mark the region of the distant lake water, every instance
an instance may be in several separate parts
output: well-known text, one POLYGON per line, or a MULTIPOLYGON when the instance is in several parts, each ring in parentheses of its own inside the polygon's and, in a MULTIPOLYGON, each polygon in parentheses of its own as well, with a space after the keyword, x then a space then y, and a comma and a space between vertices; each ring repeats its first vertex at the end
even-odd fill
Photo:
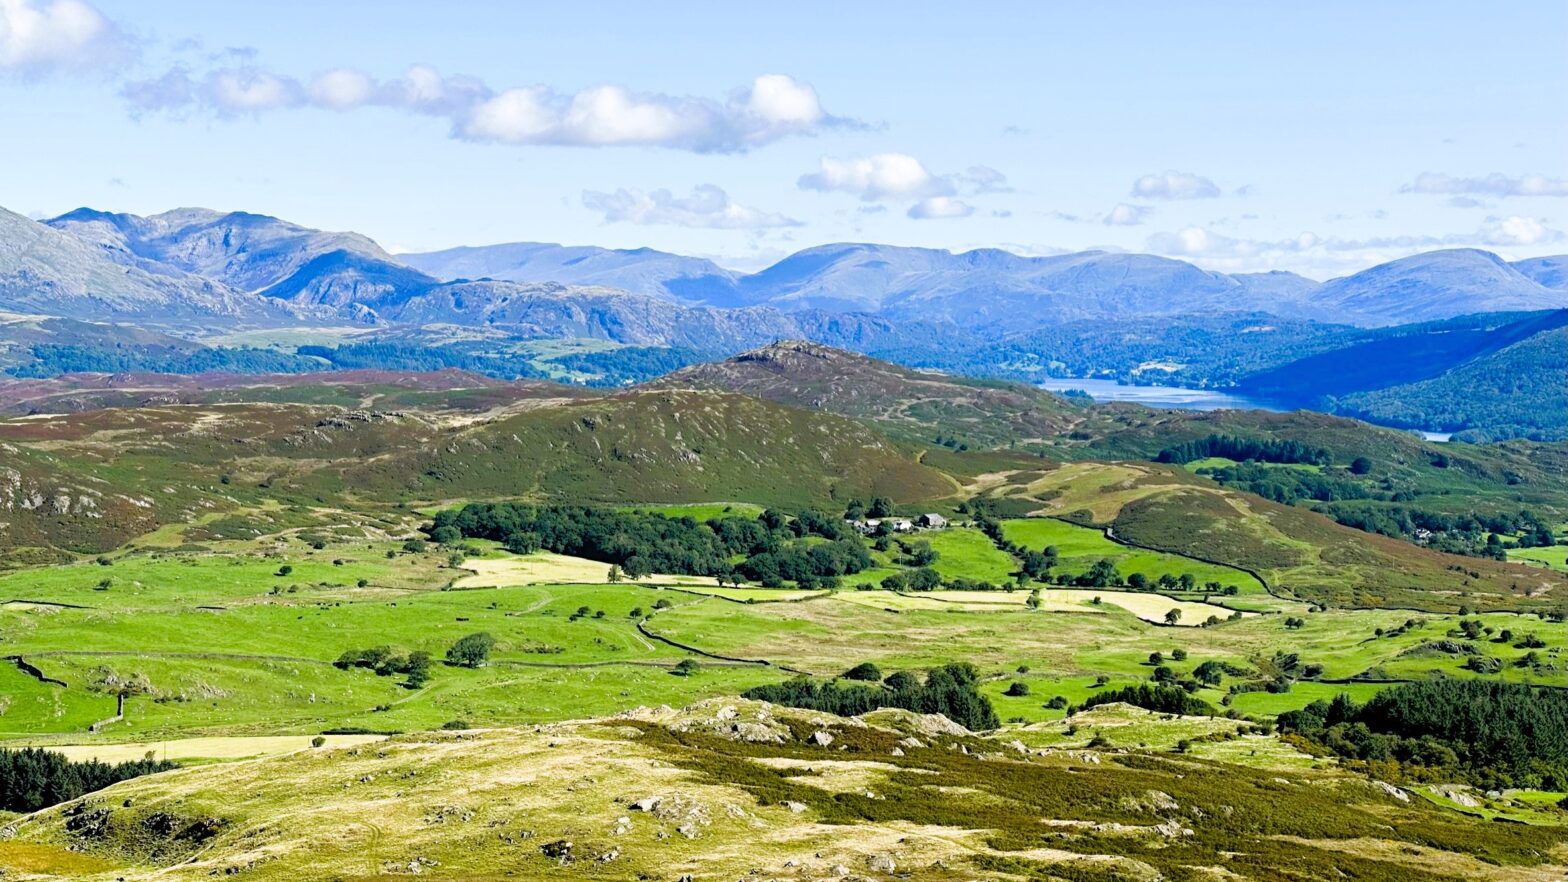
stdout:
POLYGON ((1258 409, 1278 412, 1287 409, 1266 401, 1216 390, 1165 386, 1124 385, 1112 380, 1048 378, 1039 383, 1039 387, 1052 391, 1082 390, 1098 401, 1126 401, 1151 407, 1199 410, 1236 409, 1258 409))
MULTIPOLYGON (((1070 379, 1048 378, 1038 384, 1041 388, 1056 392, 1083 390, 1098 402, 1124 401, 1156 408, 1167 408, 1205 411, 1223 409, 1248 409, 1281 412, 1291 409, 1269 401, 1217 390, 1164 386, 1129 385, 1102 379, 1070 379)), ((1427 441, 1445 442, 1450 440, 1451 433, 1419 431, 1427 441)))

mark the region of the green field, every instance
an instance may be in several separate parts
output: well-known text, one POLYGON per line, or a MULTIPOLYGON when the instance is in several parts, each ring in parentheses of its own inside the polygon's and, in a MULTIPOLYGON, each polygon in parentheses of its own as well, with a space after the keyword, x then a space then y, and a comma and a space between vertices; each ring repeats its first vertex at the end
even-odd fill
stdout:
POLYGON ((1012 557, 998 549, 985 534, 976 529, 956 527, 922 533, 912 541, 928 541, 939 556, 932 567, 945 578, 968 578, 998 585, 1009 582, 1018 565, 1012 557))
POLYGON ((1562 545, 1558 546, 1521 549, 1509 549, 1507 553, 1508 559, 1547 567, 1561 571, 1568 571, 1568 546, 1562 545))
POLYGON ((1152 582, 1167 574, 1177 577, 1190 573, 1201 590, 1209 581, 1237 588, 1239 595, 1264 593, 1263 586, 1256 578, 1241 570, 1163 553, 1128 547, 1106 537, 1103 531, 1049 518, 1029 518, 1003 521, 1003 530, 1006 538, 1024 548, 1040 550, 1053 546, 1057 548, 1060 562, 1055 571, 1072 575, 1082 574, 1101 559, 1112 559, 1123 577, 1139 572, 1152 582))
MULTIPOLYGON (((345 727, 405 731, 435 727, 456 719, 490 725, 593 716, 640 704, 678 704, 779 680, 782 667, 830 676, 868 659, 887 669, 926 667, 965 657, 998 678, 1024 664, 1040 683, 1033 706, 988 687, 1005 716, 1044 721, 1061 715, 1041 706, 1054 693, 1077 701, 1097 675, 1128 683, 1149 676, 1148 653, 1186 651, 1186 662, 1168 662, 1180 674, 1207 658, 1254 670, 1275 646, 1288 646, 1331 678, 1419 679, 1436 673, 1467 678, 1466 656, 1425 648, 1451 640, 1457 617, 1424 617, 1410 628, 1406 612, 1340 611, 1306 614, 1301 629, 1287 630, 1281 613, 1230 621, 1228 611, 1145 593, 1045 587, 1038 610, 1027 607, 1029 591, 943 591, 902 595, 845 588, 835 593, 690 585, 669 590, 646 584, 601 584, 607 566, 563 556, 575 584, 518 584, 453 568, 438 548, 411 555, 392 542, 330 543, 318 550, 297 539, 223 543, 211 550, 138 552, 0 576, 0 639, 9 655, 19 655, 68 686, 41 683, 12 666, 0 667, 0 738, 81 737, 90 723, 111 716, 115 691, 129 693, 126 720, 111 724, 100 738, 298 734, 345 727), (481 630, 498 638, 491 665, 477 670, 442 666, 426 688, 406 690, 393 678, 330 665, 343 651, 382 645, 439 656, 459 637, 481 630), (674 677, 669 669, 691 654, 658 637, 719 655, 772 662, 775 667, 729 663, 699 656, 699 674, 674 677), (1156 627, 1171 606, 1183 606, 1182 628, 1156 627), (445 590, 476 580, 504 586, 445 590), (1226 621, 1211 628, 1192 627, 1210 615, 1226 621), (650 635, 639 633, 634 612, 641 610, 650 635), (1374 628, 1401 633, 1379 639, 1374 628)), ((1523 667, 1526 650, 1493 638, 1474 642, 1470 651, 1499 659, 1501 679, 1544 682, 1561 675, 1560 651, 1568 644, 1568 625, 1493 612, 1476 618, 1494 633, 1533 634, 1547 642, 1542 669, 1523 667)), ((1186 558, 1125 550, 1093 530, 1046 519, 1008 521, 1016 541, 1059 547, 1066 568, 1110 552, 1157 572, 1186 572, 1186 558)), ((928 532, 944 574, 999 581, 1007 558, 973 529, 928 532)), ((1234 697, 1237 711, 1267 716, 1346 689, 1360 698, 1379 686, 1300 683, 1287 693, 1247 692, 1234 697)), ((508 568, 529 561, 477 542, 479 554, 466 568, 508 568)))

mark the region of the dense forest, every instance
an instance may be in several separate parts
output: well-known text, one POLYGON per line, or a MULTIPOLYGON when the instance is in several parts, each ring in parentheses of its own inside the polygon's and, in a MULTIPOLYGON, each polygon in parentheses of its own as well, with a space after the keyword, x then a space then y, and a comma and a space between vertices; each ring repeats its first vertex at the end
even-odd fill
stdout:
POLYGON ((1521 787, 1554 790, 1568 789, 1568 691, 1495 681, 1443 679, 1403 684, 1379 693, 1363 705, 1342 695, 1330 702, 1317 701, 1300 710, 1279 715, 1280 732, 1299 739, 1304 746, 1362 763, 1382 773, 1397 771, 1412 779, 1448 779, 1459 777, 1488 788, 1521 787))
POLYGON ((1156 458, 1160 463, 1183 464, 1210 457, 1219 457, 1244 462, 1327 465, 1333 461, 1328 451, 1292 440, 1255 439, 1219 434, 1211 434, 1203 438, 1186 442, 1161 450, 1156 458))
POLYGON ((113 765, 96 761, 74 762, 57 753, 37 748, 0 749, 0 810, 27 813, 74 799, 82 795, 134 777, 175 768, 172 762, 147 759, 125 762, 113 765))
POLYGON ((973 731, 991 730, 1001 725, 988 699, 978 693, 977 670, 969 663, 953 663, 931 670, 923 682, 913 673, 896 672, 879 684, 843 683, 836 681, 820 681, 802 677, 780 684, 755 687, 743 693, 743 697, 794 707, 821 711, 844 716, 856 716, 879 708, 892 707, 928 714, 941 714, 973 731))
POLYGON ((224 372, 242 374, 277 373, 304 373, 324 368, 319 362, 270 350, 250 348, 199 348, 187 350, 158 346, 88 346, 72 344, 38 344, 31 348, 33 360, 12 368, 9 374, 25 378, 46 378, 74 372, 110 373, 147 372, 186 375, 207 372, 224 372))
POLYGON ((839 577, 868 569, 873 561, 859 536, 839 517, 808 509, 789 517, 771 508, 759 517, 720 517, 701 523, 690 517, 672 518, 661 514, 579 506, 556 505, 537 507, 518 503, 472 504, 436 514, 430 532, 431 539, 448 544, 466 537, 499 541, 516 554, 542 549, 599 561, 618 567, 619 573, 633 579, 653 574, 714 576, 730 580, 750 580, 771 588, 789 580, 806 587, 833 586, 839 577), (827 542, 806 542, 812 536, 827 542))

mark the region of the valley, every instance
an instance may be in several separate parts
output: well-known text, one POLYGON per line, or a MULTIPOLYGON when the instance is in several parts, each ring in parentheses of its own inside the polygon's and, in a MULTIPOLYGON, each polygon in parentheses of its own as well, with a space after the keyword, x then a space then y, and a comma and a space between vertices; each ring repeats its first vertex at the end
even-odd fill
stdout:
POLYGON ((1561 523, 1562 485, 1534 448, 1432 446, 1410 435, 1310 414, 1157 411, 1127 404, 1087 405, 1024 386, 929 375, 814 344, 791 342, 676 372, 648 386, 605 392, 535 380, 500 382, 469 373, 333 373, 329 385, 282 376, 69 387, 56 380, 29 389, 31 415, 0 420, 5 469, 0 744, 119 761, 168 758, 180 767, 116 785, 7 822, 0 866, 38 878, 293 878, 305 860, 344 876, 419 873, 447 879, 512 872, 690 872, 694 878, 759 870, 886 875, 888 865, 935 878, 1173 872, 1202 864, 1258 872, 1228 841, 1312 873, 1350 861, 1378 879, 1494 879, 1476 848, 1526 872, 1557 873, 1568 861, 1563 785, 1553 771, 1513 772, 1505 789, 1478 786, 1498 767, 1430 766, 1414 755, 1342 756, 1282 723, 1338 700, 1360 702, 1436 682, 1561 692, 1568 679, 1567 577, 1544 549, 1509 549, 1506 560, 1446 553, 1260 497, 1225 475, 1245 439, 1268 474, 1394 481, 1439 509, 1457 501, 1444 489, 1473 485, 1464 510, 1509 511, 1519 492, 1561 523), (1254 779, 1270 799, 1334 817, 1324 828, 1282 826, 1234 784, 1254 779), (1046 803, 1062 775, 1096 782, 1090 796, 1046 803), (960 659, 950 692, 900 695, 960 659), (872 701, 841 718, 809 702, 872 701), (1392 812, 1404 819, 1390 831, 1357 826, 1392 812), (1310 465, 1266 462, 1283 450, 1316 458, 1310 465), (1474 814, 1526 820, 1519 826, 1482 825, 1474 814), (727 845, 765 829, 766 848, 727 845), (1045 835, 1018 810, 1057 819, 1045 835))
POLYGON ((0 882, 1568 882, 1568 129, 1562 125, 1568 4, 1235 4, 881 4, 133 3, 122 0, 0 0, 0 713, 0 882))

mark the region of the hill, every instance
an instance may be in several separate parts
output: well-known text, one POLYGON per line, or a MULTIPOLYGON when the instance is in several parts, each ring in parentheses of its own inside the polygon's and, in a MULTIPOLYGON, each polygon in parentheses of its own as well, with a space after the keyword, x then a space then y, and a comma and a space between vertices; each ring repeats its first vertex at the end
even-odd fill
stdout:
POLYGON ((432 252, 398 254, 398 261, 444 281, 488 279, 529 283, 554 282, 568 285, 618 288, 639 294, 684 303, 719 305, 730 300, 736 275, 705 259, 686 257, 646 248, 625 250, 540 243, 513 243, 487 246, 462 247, 432 252))
POLYGON ((969 446, 1002 446, 1020 441, 1028 443, 1061 434, 1083 418, 1076 407, 1050 393, 1020 384, 988 382, 913 370, 824 345, 796 340, 776 343, 723 361, 691 366, 652 383, 651 388, 716 388, 790 405, 840 414, 874 422, 885 431, 929 443, 941 436, 969 446))
POLYGON ((1544 877, 1559 873, 1560 828, 1467 820, 1402 790, 1340 774, 1142 753, 1032 749, 1021 741, 974 735, 940 717, 882 711, 852 720, 752 702, 713 700, 678 711, 638 709, 606 719, 529 728, 425 733, 357 747, 306 750, 253 761, 202 766, 138 778, 19 820, 0 857, 28 860, 35 879, 187 880, 233 875, 262 880, 418 874, 438 879, 902 878, 1181 878, 1190 866, 1221 866, 1238 878, 1277 878, 1281 865, 1305 879, 1345 874, 1398 882, 1440 877, 1458 882, 1495 878, 1495 861, 1544 877))
POLYGON ((1234 566, 1260 575, 1273 594, 1328 606, 1402 608, 1449 612, 1459 608, 1562 611, 1560 577, 1543 570, 1491 560, 1440 553, 1399 540, 1342 526, 1319 513, 1218 487, 1196 476, 1152 464, 1083 462, 1044 468, 1010 470, 984 494, 1008 510, 1044 514, 1109 531, 1107 535, 1135 545, 1234 566))
POLYGON ((958 483, 861 423, 732 394, 690 390, 642 390, 601 397, 581 389, 537 382, 504 384, 454 373, 411 379, 368 373, 335 377, 328 385, 315 378, 195 378, 183 384, 129 376, 100 381, 100 389, 72 389, 62 381, 31 382, 15 394, 32 396, 28 408, 63 411, 106 404, 112 408, 0 420, 0 442, 8 453, 0 478, 0 508, 7 522, 0 549, 13 563, 37 558, 36 548, 95 554, 164 525, 266 505, 355 504, 374 508, 412 499, 524 497, 576 502, 696 502, 724 498, 795 507, 879 494, 909 502, 951 495, 958 483))
POLYGON ((142 266, 118 264, 102 250, 76 237, 0 208, 0 311, 29 315, 56 316, 92 321, 110 320, 136 322, 154 328, 189 330, 193 327, 239 327, 286 323, 298 320, 279 305, 235 291, 222 282, 182 272, 154 272, 142 266))
POLYGON ((1452 249, 1425 253, 1391 261, 1349 276, 1326 282, 1311 295, 1317 307, 1353 318, 1358 324, 1385 325, 1424 321, 1477 313, 1559 309, 1567 305, 1564 292, 1544 286, 1492 253, 1474 249, 1452 249))
POLYGON ((1568 440, 1568 327, 1559 325, 1493 352, 1487 352, 1434 378, 1347 395, 1334 404, 1337 411, 1392 425, 1417 425, 1462 432, 1478 441, 1517 437, 1556 441, 1568 440))
MULTIPOLYGON (((1405 258, 1321 285, 1291 273, 1222 274, 1156 255, 1091 252, 1032 258, 992 248, 960 253, 865 243, 837 243, 804 249, 754 274, 733 273, 703 259, 644 249, 619 250, 534 243, 516 243, 392 257, 362 234, 319 231, 264 215, 185 208, 145 217, 82 208, 46 222, 104 260, 146 274, 125 280, 94 276, 107 295, 126 301, 149 299, 146 285, 179 287, 194 279, 235 292, 264 293, 356 321, 403 320, 387 310, 420 298, 441 282, 463 284, 437 299, 465 298, 468 317, 504 309, 522 284, 621 289, 665 302, 721 308, 768 306, 788 312, 871 314, 900 322, 951 324, 995 336, 1075 320, 1115 320, 1250 313, 1374 326, 1445 318, 1472 313, 1560 308, 1565 305, 1552 257, 1512 266, 1489 252, 1458 248, 1405 258)), ((36 237, 36 231, 11 229, 8 237, 36 237)), ((61 267, 82 261, 58 256, 49 263, 61 267)))
POLYGON ((147 217, 82 208, 45 221, 47 225, 94 245, 117 264, 171 269, 205 278, 239 291, 256 292, 286 280, 310 262, 328 254, 349 254, 390 263, 392 258, 373 241, 362 234, 319 231, 268 216, 242 212, 223 212, 200 208, 181 208, 147 217))
POLYGON ((1516 261, 1511 264, 1517 271, 1546 288, 1561 290, 1568 289, 1568 255, 1556 255, 1516 261))

